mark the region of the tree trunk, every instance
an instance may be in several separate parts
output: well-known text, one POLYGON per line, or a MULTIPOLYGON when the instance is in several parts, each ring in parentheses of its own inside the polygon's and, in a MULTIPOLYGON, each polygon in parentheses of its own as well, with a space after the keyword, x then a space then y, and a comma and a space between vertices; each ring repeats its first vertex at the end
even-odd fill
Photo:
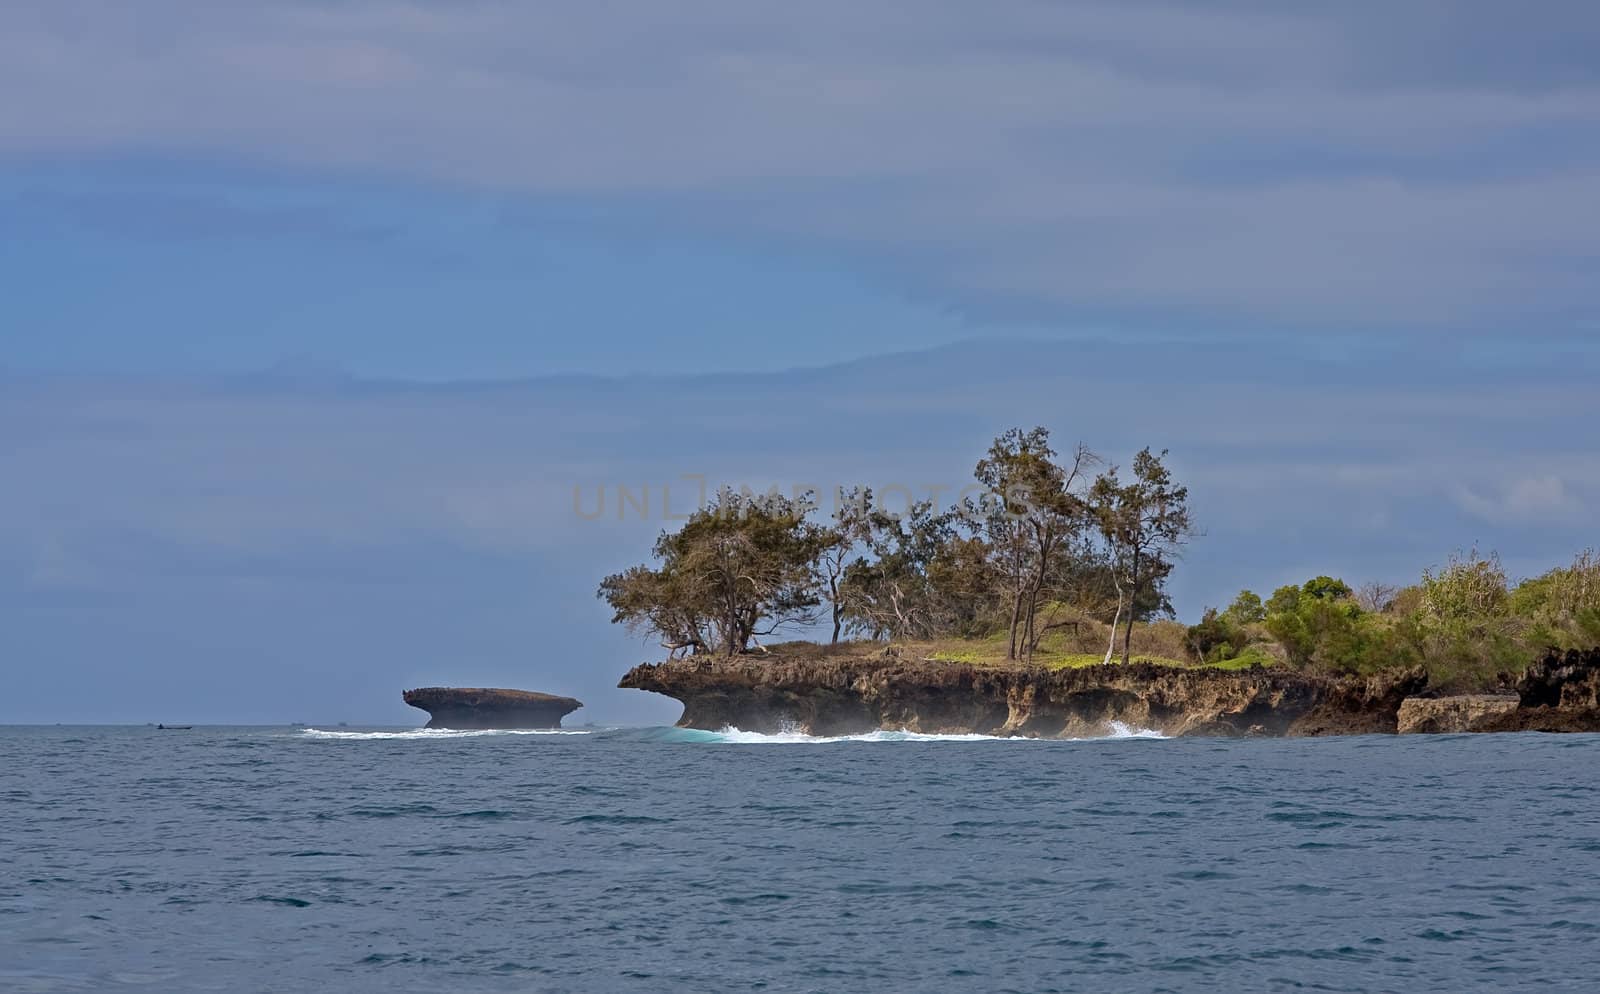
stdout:
POLYGON ((1026 609, 1024 613, 1022 629, 1022 655, 1030 664, 1033 656, 1033 639, 1035 608, 1035 596, 1030 592, 1026 609))
POLYGON ((1131 656, 1131 634, 1136 615, 1137 594, 1139 587, 1139 556, 1137 551, 1134 556, 1132 573, 1130 579, 1130 600, 1128 617, 1125 630, 1123 649, 1123 665, 1129 664, 1131 656))
POLYGON ((1007 660, 1015 660, 1017 656, 1017 635, 1022 605, 1022 589, 1019 587, 1014 590, 1013 597, 1013 606, 1009 628, 1009 642, 1007 660))
MULTIPOLYGON (((1110 665, 1115 649, 1116 640, 1123 606, 1123 595, 1120 582, 1116 582, 1116 586, 1118 597, 1117 607, 1112 624, 1111 623, 1107 649, 1101 665, 1110 665)), ((1113 577, 1115 582, 1115 573, 1113 569, 1113 577)))
POLYGON ((830 574, 827 581, 833 626, 831 644, 837 644, 841 633, 842 613, 840 598, 840 586, 843 569, 842 560, 840 565, 829 569, 830 574))

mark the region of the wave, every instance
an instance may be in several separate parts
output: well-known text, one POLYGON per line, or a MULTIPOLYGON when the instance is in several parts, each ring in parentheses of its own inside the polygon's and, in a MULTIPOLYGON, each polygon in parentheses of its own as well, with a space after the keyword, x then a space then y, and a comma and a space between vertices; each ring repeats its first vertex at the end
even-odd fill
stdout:
POLYGON ((617 728, 456 730, 450 729, 336 730, 302 728, 298 734, 303 738, 322 740, 448 740, 464 738, 511 736, 583 736, 600 733, 602 739, 617 739, 647 742, 753 745, 794 745, 913 742, 1014 742, 1093 741, 1129 739, 1164 739, 1168 737, 1155 730, 1133 727, 1121 722, 1110 722, 1107 734, 1073 739, 1048 739, 966 733, 922 733, 905 730, 881 729, 863 733, 837 736, 814 735, 797 730, 763 733, 742 730, 731 726, 715 731, 667 726, 617 728))
POLYGON ((1144 739, 1166 739, 1170 737, 1160 732, 1152 729, 1133 727, 1119 721, 1109 722, 1110 734, 1098 738, 1121 739, 1131 738, 1144 739))
POLYGON ((303 738, 341 740, 430 740, 519 735, 589 735, 594 729, 492 729, 486 730, 416 729, 373 731, 326 730, 307 728, 300 731, 303 738))
POLYGON ((1106 735, 1074 739, 1045 739, 965 733, 921 733, 904 730, 877 730, 858 734, 838 736, 819 736, 797 731, 783 731, 775 733, 749 732, 730 726, 717 731, 678 728, 654 730, 651 739, 662 741, 776 745, 905 742, 1023 742, 1088 741, 1122 739, 1164 739, 1168 737, 1155 730, 1131 727, 1121 722, 1112 722, 1106 735))
POLYGON ((796 731, 764 734, 727 727, 713 734, 717 741, 738 744, 815 744, 865 742, 940 742, 1017 741, 1006 737, 977 734, 951 733, 947 734, 919 733, 902 730, 876 730, 860 734, 840 736, 817 736, 796 731))

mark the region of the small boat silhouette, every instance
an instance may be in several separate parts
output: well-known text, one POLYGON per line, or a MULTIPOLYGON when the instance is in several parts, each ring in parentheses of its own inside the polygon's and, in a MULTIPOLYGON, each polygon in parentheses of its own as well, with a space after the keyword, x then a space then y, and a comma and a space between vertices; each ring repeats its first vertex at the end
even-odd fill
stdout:
POLYGON ((168 726, 163 724, 159 724, 156 726, 158 730, 192 730, 193 726, 168 726))

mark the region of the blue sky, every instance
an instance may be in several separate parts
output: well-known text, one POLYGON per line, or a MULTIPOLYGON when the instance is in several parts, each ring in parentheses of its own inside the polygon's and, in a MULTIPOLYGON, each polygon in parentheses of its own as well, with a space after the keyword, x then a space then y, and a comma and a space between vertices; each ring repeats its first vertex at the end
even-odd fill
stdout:
POLYGON ((672 720, 659 704, 608 686, 649 650, 610 630, 591 592, 598 576, 640 557, 660 522, 574 523, 571 487, 706 475, 735 482, 963 482, 985 439, 1014 424, 1042 423, 1122 459, 1145 443, 1173 449, 1209 526, 1176 580, 1181 612, 1314 571, 1398 581, 1474 542, 1528 573, 1593 543, 1600 184, 1600 13, 1582 3, 1263 4, 839 2, 538 3, 19 0, 0 11, 0 94, 0 166, 0 606, 0 668, 21 692, 0 703, 0 720, 408 720, 397 689, 410 683, 497 682, 579 694, 598 720, 672 720))

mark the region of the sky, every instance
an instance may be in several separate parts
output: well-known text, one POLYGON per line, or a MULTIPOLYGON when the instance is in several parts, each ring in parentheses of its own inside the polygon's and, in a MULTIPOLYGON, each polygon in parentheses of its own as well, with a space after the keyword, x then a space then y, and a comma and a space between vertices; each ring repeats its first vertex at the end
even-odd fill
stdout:
POLYGON ((1460 547, 1492 548, 1524 576, 1593 545, 1600 470, 1594 435, 1600 351, 1600 12, 1586 2, 1216 3, 683 2, 301 0, 13 0, 0 12, 0 427, 0 721, 416 721, 398 691, 417 684, 498 684, 576 694, 582 721, 673 721, 671 702, 613 688, 622 670, 657 651, 609 626, 594 583, 643 556, 662 519, 584 519, 572 495, 724 482, 961 486, 988 439, 1009 426, 1041 424, 1123 461, 1144 444, 1171 449, 1204 527, 1173 580, 1179 614, 1320 572, 1403 582, 1460 547))

